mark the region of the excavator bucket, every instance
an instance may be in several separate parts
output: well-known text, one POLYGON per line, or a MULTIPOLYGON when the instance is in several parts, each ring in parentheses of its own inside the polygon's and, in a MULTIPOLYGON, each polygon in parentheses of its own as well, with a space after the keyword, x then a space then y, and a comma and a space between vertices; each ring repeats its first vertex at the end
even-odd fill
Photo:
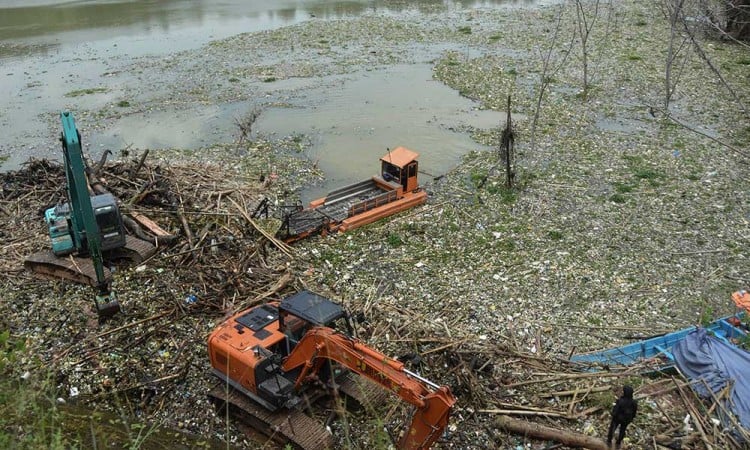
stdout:
POLYGON ((112 295, 106 296, 101 295, 97 295, 96 299, 96 303, 97 311, 98 315, 102 320, 113 316, 120 312, 120 305, 118 301, 112 295))

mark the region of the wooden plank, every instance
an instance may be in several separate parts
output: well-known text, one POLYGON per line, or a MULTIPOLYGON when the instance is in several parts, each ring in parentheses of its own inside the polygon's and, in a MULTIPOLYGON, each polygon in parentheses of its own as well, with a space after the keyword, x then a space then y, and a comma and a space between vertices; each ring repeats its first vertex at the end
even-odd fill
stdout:
POLYGON ((158 237, 162 237, 171 236, 171 234, 163 229, 156 223, 146 216, 140 213, 134 212, 130 213, 131 217, 135 220, 142 226, 146 228, 153 234, 158 237))

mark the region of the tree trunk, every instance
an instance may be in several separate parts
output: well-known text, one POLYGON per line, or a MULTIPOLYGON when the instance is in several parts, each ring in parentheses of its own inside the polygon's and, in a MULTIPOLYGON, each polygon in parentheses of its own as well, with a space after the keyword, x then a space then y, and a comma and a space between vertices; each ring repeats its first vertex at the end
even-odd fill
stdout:
POLYGON ((569 431, 556 429, 529 422, 524 421, 501 415, 495 419, 495 425, 499 428, 509 431, 513 433, 541 440, 551 440, 570 447, 576 447, 594 450, 610 450, 605 442, 600 439, 569 431))

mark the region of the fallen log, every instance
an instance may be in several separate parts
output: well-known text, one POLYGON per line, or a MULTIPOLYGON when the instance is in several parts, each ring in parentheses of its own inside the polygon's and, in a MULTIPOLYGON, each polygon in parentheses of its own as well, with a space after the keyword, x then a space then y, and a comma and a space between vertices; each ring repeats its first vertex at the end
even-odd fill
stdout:
POLYGON ((155 236, 154 243, 155 245, 164 244, 169 245, 179 237, 170 233, 165 230, 155 222, 143 214, 135 212, 131 212, 130 214, 135 221, 140 225, 146 228, 155 236))
POLYGON ((585 448, 593 450, 610 450, 605 442, 600 439, 569 431, 556 429, 502 415, 495 418, 495 425, 499 428, 517 434, 530 437, 541 440, 549 440, 557 442, 570 447, 574 447, 585 448))

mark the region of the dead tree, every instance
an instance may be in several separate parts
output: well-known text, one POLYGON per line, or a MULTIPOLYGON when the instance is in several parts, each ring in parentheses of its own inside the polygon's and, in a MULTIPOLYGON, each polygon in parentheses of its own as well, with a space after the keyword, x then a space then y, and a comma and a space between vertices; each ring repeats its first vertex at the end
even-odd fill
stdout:
POLYGON ((512 188, 515 176, 515 154, 514 147, 515 133, 512 128, 511 109, 511 96, 508 94, 507 109, 507 114, 506 125, 501 134, 498 149, 499 157, 500 161, 492 165, 485 175, 479 181, 476 185, 477 189, 481 189, 500 164, 504 164, 506 176, 506 188, 512 188))
POLYGON ((238 140, 238 144, 242 144, 245 140, 249 140, 253 125, 261 114, 261 110, 256 107, 251 110, 242 120, 236 118, 235 122, 239 129, 240 133, 238 140))
POLYGON ((506 187, 509 189, 513 187, 515 176, 515 151, 514 147, 515 133, 512 128, 511 111, 511 96, 508 94, 507 105, 507 114, 506 125, 501 134, 500 148, 501 158, 505 165, 506 179, 506 187))
POLYGON ((558 61, 553 60, 553 52, 557 44, 562 26, 564 11, 564 6, 560 5, 555 28, 547 50, 546 54, 543 58, 543 67, 540 76, 540 84, 533 116, 531 128, 531 151, 533 152, 536 147, 536 130, 540 114, 542 102, 546 91, 553 77, 564 65, 569 55, 575 39, 574 33, 567 48, 561 52, 562 56, 558 61))
POLYGON ((589 38, 599 13, 599 0, 593 1, 593 12, 587 13, 581 0, 575 0, 576 15, 578 32, 581 40, 581 53, 583 69, 583 89, 582 94, 584 102, 587 99, 590 79, 589 78, 589 38))
POLYGON ((674 94, 679 80, 679 76, 684 68, 687 61, 686 57, 682 58, 682 65, 679 71, 675 74, 673 71, 676 63, 680 55, 686 47, 687 39, 682 36, 681 43, 677 43, 678 39, 681 35, 678 29, 681 25, 679 19, 681 18, 685 0, 666 0, 665 5, 670 24, 670 37, 668 45, 665 67, 665 94, 663 107, 665 112, 669 112, 669 105, 674 94))
POLYGON ((720 70, 713 62, 703 48, 697 36, 693 23, 685 14, 683 9, 679 15, 679 20, 692 46, 696 53, 706 64, 733 98, 745 117, 750 118, 750 113, 744 103, 731 84, 725 78, 720 70))

